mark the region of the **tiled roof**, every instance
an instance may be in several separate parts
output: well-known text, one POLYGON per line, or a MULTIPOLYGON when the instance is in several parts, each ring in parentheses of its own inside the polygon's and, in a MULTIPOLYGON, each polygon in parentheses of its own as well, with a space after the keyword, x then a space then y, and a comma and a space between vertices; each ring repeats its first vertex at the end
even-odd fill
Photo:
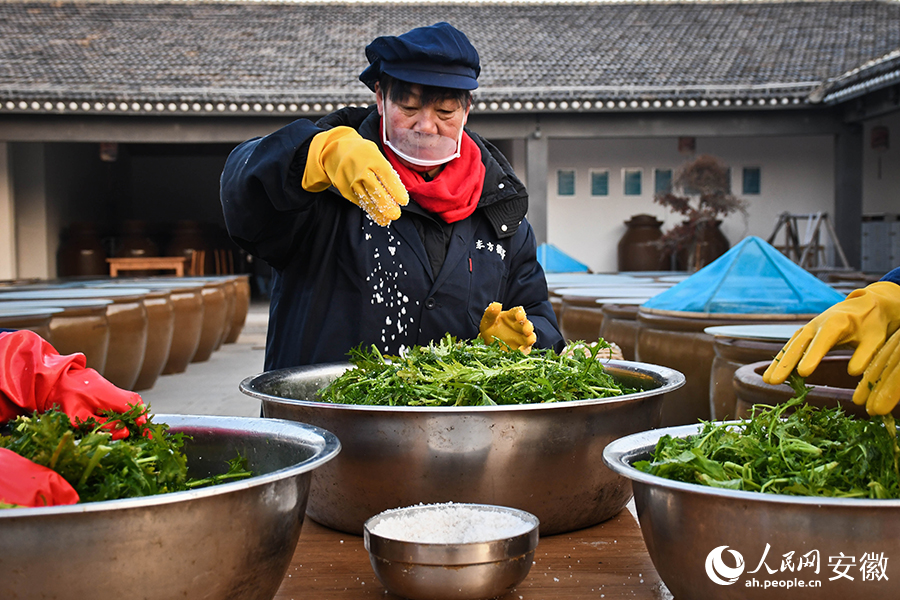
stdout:
POLYGON ((900 2, 895 0, 819 1, 634 2, 530 3, 525 2, 409 3, 154 2, 145 0, 113 2, 0 0, 0 112, 84 112, 252 114, 322 111, 338 105, 370 103, 372 95, 356 78, 366 64, 363 47, 378 35, 401 33, 413 27, 445 20, 465 31, 480 52, 483 67, 475 110, 538 111, 669 109, 802 106, 808 103, 810 93, 900 48, 900 2))
POLYGON ((883 56, 879 57, 826 82, 817 90, 810 95, 811 100, 832 104, 842 102, 862 95, 873 89, 879 89, 893 85, 900 84, 900 48, 883 56))

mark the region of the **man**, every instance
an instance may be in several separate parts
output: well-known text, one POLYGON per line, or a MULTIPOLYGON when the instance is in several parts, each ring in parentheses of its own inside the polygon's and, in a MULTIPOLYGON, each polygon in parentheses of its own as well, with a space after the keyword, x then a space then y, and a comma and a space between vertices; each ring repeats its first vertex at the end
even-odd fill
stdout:
POLYGON ((865 405, 869 415, 882 415, 890 413, 900 400, 900 268, 895 268, 879 281, 850 293, 846 299, 829 308, 795 333, 763 374, 764 382, 775 385, 783 383, 795 368, 800 376, 807 377, 813 372, 827 352, 836 345, 847 344, 857 347, 848 364, 848 373, 853 376, 863 375, 853 395, 854 404, 865 405))
POLYGON ((512 348, 530 351, 532 345, 561 349, 563 340, 548 298, 544 274, 537 260, 534 233, 525 218, 528 194, 503 155, 485 139, 464 129, 480 71, 479 55, 463 33, 444 22, 396 36, 380 36, 365 49, 370 65, 359 77, 377 96, 374 107, 341 109, 314 123, 302 118, 269 135, 244 142, 231 153, 221 177, 221 199, 227 226, 233 241, 274 268, 265 369, 346 360, 347 351, 363 342, 391 355, 449 334, 464 339, 499 339, 512 348))

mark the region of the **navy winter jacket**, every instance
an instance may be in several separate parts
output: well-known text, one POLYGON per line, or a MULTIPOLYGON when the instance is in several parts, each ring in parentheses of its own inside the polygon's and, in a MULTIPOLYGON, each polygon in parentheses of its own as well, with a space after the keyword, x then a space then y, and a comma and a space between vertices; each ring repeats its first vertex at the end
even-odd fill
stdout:
POLYGON ((485 307, 497 300, 506 308, 522 305, 537 331, 537 346, 561 348, 564 343, 548 298, 545 275, 537 260, 534 231, 524 218, 528 194, 501 153, 478 135, 468 132, 480 147, 486 170, 484 189, 477 209, 468 219, 455 223, 441 270, 434 276, 424 246, 409 211, 428 215, 412 201, 389 227, 379 227, 359 208, 339 195, 334 188, 314 194, 300 187, 311 137, 325 128, 341 125, 353 126, 364 137, 378 142, 378 112, 371 107, 343 109, 317 122, 300 119, 264 137, 243 142, 229 155, 221 179, 221 200, 228 232, 236 243, 274 268, 265 364, 266 370, 302 365, 347 360, 347 351, 360 344, 374 345, 383 353, 396 354, 404 347, 426 344, 448 333, 462 339, 475 339, 485 307))
POLYGON ((880 281, 889 281, 900 285, 900 267, 897 267, 885 275, 880 281))

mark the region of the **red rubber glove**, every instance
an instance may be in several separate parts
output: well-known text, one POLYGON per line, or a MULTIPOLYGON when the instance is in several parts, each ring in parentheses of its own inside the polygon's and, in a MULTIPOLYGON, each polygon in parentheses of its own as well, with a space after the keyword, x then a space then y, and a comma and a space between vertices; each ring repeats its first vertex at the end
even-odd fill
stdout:
MULTIPOLYGON (((84 354, 60 355, 50 344, 34 332, 23 330, 0 333, 0 424, 19 416, 45 412, 56 406, 68 415, 74 424, 92 417, 103 423, 100 411, 107 410, 124 413, 133 406, 144 404, 137 393, 118 388, 93 369, 87 368, 84 354)), ((106 425, 115 440, 128 436, 128 430, 113 422, 106 425)))
POLYGON ((75 504, 80 500, 76 491, 61 475, 46 467, 39 465, 8 449, 0 448, 0 502, 25 507, 36 507, 75 504))

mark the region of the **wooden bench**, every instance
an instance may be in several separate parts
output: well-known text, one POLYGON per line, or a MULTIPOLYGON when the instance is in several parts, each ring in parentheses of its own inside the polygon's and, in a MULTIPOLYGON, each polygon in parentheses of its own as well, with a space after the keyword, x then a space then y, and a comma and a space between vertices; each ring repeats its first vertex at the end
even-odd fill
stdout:
POLYGON ((106 259, 109 264, 110 274, 111 277, 117 277, 120 271, 151 270, 174 270, 176 276, 184 276, 185 272, 185 264, 188 259, 186 256, 168 256, 166 257, 142 257, 110 258, 106 259))

